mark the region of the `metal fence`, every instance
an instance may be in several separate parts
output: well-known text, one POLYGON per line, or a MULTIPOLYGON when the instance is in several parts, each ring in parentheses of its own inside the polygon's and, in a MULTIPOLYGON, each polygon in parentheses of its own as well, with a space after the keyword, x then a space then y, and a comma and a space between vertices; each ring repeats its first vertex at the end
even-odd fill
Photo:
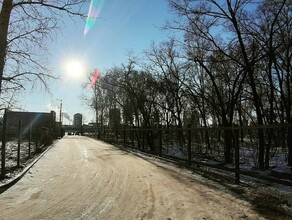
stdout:
POLYGON ((189 166, 195 165, 206 166, 229 171, 234 173, 235 181, 239 182, 240 178, 240 174, 251 176, 288 185, 292 185, 292 181, 279 179, 271 176, 262 176, 254 171, 259 167, 258 160, 259 153, 258 142, 259 142, 258 135, 259 130, 263 131, 265 143, 265 148, 264 157, 267 168, 282 167, 287 165, 288 155, 287 136, 288 138, 288 128, 292 126, 287 124, 285 125, 255 126, 235 127, 237 126, 226 128, 219 127, 205 128, 165 128, 161 126, 156 128, 147 129, 139 128, 134 128, 110 129, 105 127, 97 134, 100 139, 118 146, 134 149, 159 156, 173 159, 189 166), (226 130, 229 130, 232 147, 231 148, 231 159, 230 163, 226 164, 224 158, 225 140, 226 130))
POLYGON ((0 179, 5 179, 7 173, 11 174, 16 170, 24 166, 31 161, 34 157, 42 152, 45 148, 47 146, 52 143, 54 137, 50 133, 49 129, 44 127, 23 126, 22 120, 20 119, 17 124, 15 128, 8 130, 7 125, 8 114, 5 112, 3 119, 2 128, 0 134, 2 144, 1 145, 1 155, 0 159, 1 163, 1 172, 0 179))

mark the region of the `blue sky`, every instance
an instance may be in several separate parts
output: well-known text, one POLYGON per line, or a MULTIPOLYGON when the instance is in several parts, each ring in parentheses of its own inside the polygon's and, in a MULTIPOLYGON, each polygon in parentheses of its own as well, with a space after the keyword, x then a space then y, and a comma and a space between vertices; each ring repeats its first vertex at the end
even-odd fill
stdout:
MULTIPOLYGON (((166 20, 172 18, 166 0, 105 0, 98 19, 93 27, 84 38, 83 34, 85 23, 84 21, 73 21, 69 19, 64 20, 65 27, 53 42, 49 42, 50 54, 48 64, 51 70, 63 79, 51 83, 51 89, 52 95, 42 92, 37 88, 31 91, 29 90, 19 98, 22 100, 21 105, 26 111, 49 111, 51 109, 58 111, 58 107, 62 98, 63 108, 72 118, 75 113, 80 113, 84 115, 87 122, 93 121, 93 113, 79 98, 84 92, 81 87, 81 82, 85 81, 85 77, 76 79, 64 73, 64 67, 66 60, 71 59, 80 60, 85 66, 87 73, 97 67, 101 72, 127 61, 127 55, 128 51, 133 51, 135 55, 140 55, 144 50, 149 49, 151 42, 153 41, 158 43, 167 40, 168 34, 160 29, 164 25, 166 20)), ((63 122, 68 123, 68 119, 63 122)))

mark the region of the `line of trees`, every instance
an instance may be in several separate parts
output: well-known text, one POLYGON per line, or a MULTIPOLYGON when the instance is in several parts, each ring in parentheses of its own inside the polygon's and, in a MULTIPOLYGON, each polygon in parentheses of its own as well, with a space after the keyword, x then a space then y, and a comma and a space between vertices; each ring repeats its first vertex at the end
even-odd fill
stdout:
MULTIPOLYGON (((153 43, 141 60, 131 57, 128 63, 108 70, 103 73, 93 88, 90 106, 95 110, 97 125, 103 126, 109 124, 110 114, 115 108, 120 110, 123 124, 127 126, 133 126, 145 128, 153 128, 159 125, 181 128, 189 124, 195 127, 221 126, 225 127, 251 125, 292 124, 291 111, 291 48, 292 44, 291 27, 291 0, 264 0, 260 1, 244 0, 225 0, 221 1, 211 0, 168 0, 172 10, 177 16, 173 21, 167 22, 164 28, 173 31, 181 36, 159 44, 153 43)), ((273 129, 269 129, 269 135, 264 135, 263 129, 258 129, 258 160, 259 168, 263 169, 268 166, 270 147, 273 135, 273 129)), ((224 154, 226 163, 231 163, 232 134, 230 130, 224 128, 224 154)), ((288 165, 292 166, 292 127, 288 127, 288 131, 283 142, 288 148, 288 165)), ((208 140, 208 132, 205 139, 208 140)))

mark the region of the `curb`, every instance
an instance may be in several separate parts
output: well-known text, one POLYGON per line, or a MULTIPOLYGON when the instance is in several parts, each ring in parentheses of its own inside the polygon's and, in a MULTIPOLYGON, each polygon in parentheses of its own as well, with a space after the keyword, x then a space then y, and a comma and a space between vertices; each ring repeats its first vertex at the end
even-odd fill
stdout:
POLYGON ((38 161, 46 154, 46 152, 50 150, 56 143, 59 139, 58 139, 54 141, 52 145, 51 145, 43 152, 36 158, 27 166, 17 175, 9 181, 7 183, 1 184, 0 185, 0 194, 2 193, 19 181, 38 161))

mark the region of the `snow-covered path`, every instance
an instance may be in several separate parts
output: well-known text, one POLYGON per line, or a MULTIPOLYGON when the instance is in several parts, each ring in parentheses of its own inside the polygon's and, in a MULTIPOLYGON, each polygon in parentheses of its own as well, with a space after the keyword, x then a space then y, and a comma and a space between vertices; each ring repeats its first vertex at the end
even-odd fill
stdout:
POLYGON ((91 219, 179 219, 264 219, 252 209, 251 205, 234 197, 226 192, 220 191, 204 183, 201 178, 190 177, 180 169, 141 158, 99 141, 80 136, 66 136, 49 151, 32 168, 19 182, 0 195, 0 219, 91 219))

